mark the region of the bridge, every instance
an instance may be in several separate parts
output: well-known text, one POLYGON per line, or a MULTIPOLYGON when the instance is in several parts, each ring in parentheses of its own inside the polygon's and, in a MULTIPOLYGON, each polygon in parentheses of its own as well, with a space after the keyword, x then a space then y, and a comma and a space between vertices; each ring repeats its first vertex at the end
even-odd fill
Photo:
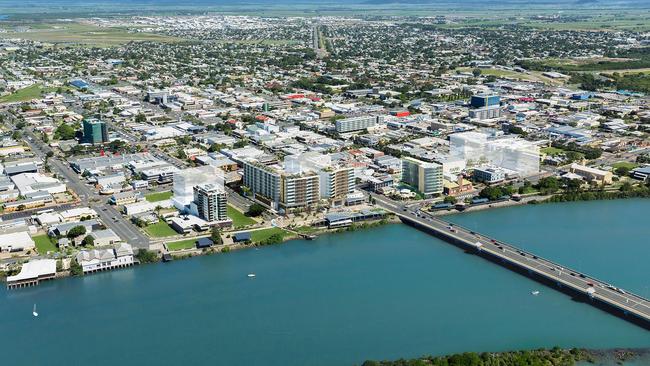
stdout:
POLYGON ((377 205, 396 214, 402 222, 406 224, 429 233, 452 244, 549 286, 642 327, 650 331, 650 301, 643 297, 612 285, 606 282, 564 266, 514 246, 481 234, 458 225, 449 223, 430 214, 400 203, 372 194, 376 201, 377 205))

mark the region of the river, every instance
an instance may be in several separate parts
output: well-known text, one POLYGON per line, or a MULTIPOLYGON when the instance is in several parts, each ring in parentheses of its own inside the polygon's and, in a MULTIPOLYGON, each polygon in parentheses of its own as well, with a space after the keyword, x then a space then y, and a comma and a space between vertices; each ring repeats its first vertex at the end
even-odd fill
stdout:
MULTIPOLYGON (((49 282, 33 288, 8 291, 0 288, 0 346, 4 363, 62 365, 88 363, 95 365, 146 364, 176 365, 181 363, 239 365, 355 365, 367 359, 389 359, 470 351, 494 351, 555 346, 598 348, 650 346, 650 332, 571 298, 407 226, 396 224, 362 231, 322 236, 314 241, 294 241, 281 245, 233 252, 49 282), (31 317, 32 304, 38 303, 39 318, 31 317), (254 279, 246 276, 251 272, 258 274, 254 279), (529 294, 539 289, 539 296, 529 294)), ((624 200, 515 207, 451 216, 452 221, 487 233, 647 296, 650 277, 650 226, 647 221, 650 200, 624 200)))

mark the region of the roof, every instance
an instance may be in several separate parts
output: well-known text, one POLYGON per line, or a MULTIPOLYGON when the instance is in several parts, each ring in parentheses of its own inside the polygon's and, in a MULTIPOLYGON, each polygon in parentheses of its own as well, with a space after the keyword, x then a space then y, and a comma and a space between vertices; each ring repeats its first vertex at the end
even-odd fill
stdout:
POLYGON ((33 260, 24 264, 23 265, 19 274, 12 276, 7 277, 7 282, 11 282, 20 281, 38 278, 39 276, 55 274, 56 272, 56 260, 52 259, 42 259, 38 260, 33 260))
POLYGON ((209 238, 199 238, 196 242, 198 248, 202 248, 207 247, 214 245, 214 242, 209 238))
POLYGON ((0 234, 0 247, 4 248, 6 247, 10 247, 13 249, 21 249, 32 248, 36 245, 28 233, 24 231, 21 232, 19 232, 4 234, 0 234))
POLYGON ((249 232, 239 232, 241 233, 236 233, 233 237, 234 240, 237 241, 241 241, 250 240, 251 236, 251 233, 249 232))

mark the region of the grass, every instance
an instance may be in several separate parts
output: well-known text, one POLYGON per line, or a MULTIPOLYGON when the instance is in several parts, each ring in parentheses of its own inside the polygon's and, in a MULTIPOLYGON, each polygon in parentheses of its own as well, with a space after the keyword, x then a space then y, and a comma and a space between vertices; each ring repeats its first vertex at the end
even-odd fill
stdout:
POLYGON ((295 231, 299 233, 308 235, 319 231, 319 229, 315 227, 311 226, 301 226, 296 228, 295 227, 295 231))
POLYGON ((156 202, 170 199, 172 197, 173 193, 174 192, 168 191, 164 191, 166 192, 156 192, 145 195, 146 200, 150 202, 156 202))
POLYGON ((273 227, 273 228, 251 231, 251 241, 255 243, 256 242, 260 242, 265 240, 275 234, 279 234, 283 236, 283 237, 289 234, 289 232, 279 228, 273 227))
POLYGON ((624 161, 620 161, 613 164, 612 163, 612 168, 616 169, 621 168, 626 168, 630 170, 637 168, 638 166, 636 163, 624 161))
POLYGON ((564 152, 564 150, 559 148, 553 147, 547 147, 540 149, 540 152, 547 155, 554 156, 565 153, 564 152))
POLYGON ((0 103, 10 103, 17 102, 30 101, 37 98, 40 98, 42 93, 52 92, 56 90, 56 88, 50 88, 44 87, 40 84, 37 84, 21 89, 11 94, 4 96, 0 98, 0 103))
POLYGON ((175 251, 179 250, 195 248, 196 246, 196 239, 186 239, 188 240, 184 240, 167 243, 167 248, 171 251, 175 251))
POLYGON ((227 207, 227 216, 233 220, 233 224, 234 228, 239 228, 243 227, 257 223, 255 220, 245 215, 241 212, 229 204, 227 207))
POLYGON ((152 237, 164 237, 171 236, 179 234, 165 222, 163 221, 158 222, 158 223, 147 226, 144 230, 152 237))
POLYGON ((55 244, 48 235, 45 234, 32 237, 35 243, 36 248, 38 253, 42 255, 46 254, 48 252, 52 252, 59 251, 55 244))
POLYGON ((38 41, 57 43, 77 44, 101 47, 107 47, 119 45, 134 41, 175 42, 182 40, 174 37, 150 33, 129 31, 127 28, 119 27, 101 27, 90 24, 67 22, 59 23, 42 23, 37 25, 30 25, 30 30, 23 32, 8 32, 1 35, 2 38, 15 38, 38 41))

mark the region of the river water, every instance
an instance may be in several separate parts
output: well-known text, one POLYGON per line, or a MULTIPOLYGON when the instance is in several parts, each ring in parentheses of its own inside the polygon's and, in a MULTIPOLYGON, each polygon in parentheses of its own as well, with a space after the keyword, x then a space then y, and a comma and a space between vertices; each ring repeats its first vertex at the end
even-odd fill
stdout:
MULTIPOLYGON (((600 348, 650 346, 649 332, 489 262, 404 225, 396 224, 362 231, 322 236, 314 241, 294 241, 281 245, 154 265, 148 265, 83 277, 52 281, 33 288, 9 291, 0 288, 0 347, 3 363, 63 365, 89 363, 94 365, 145 364, 177 365, 183 363, 233 365, 355 365, 367 359, 389 359, 470 351, 496 351, 554 346, 600 348), (38 303, 39 318, 31 317, 33 303, 38 303), (253 279, 246 277, 251 271, 258 275, 253 279), (539 296, 529 294, 539 289, 539 296)), ((453 221, 492 235, 646 296, 650 279, 650 226, 647 218, 650 211, 650 200, 625 200, 516 207, 452 216, 453 221)))

